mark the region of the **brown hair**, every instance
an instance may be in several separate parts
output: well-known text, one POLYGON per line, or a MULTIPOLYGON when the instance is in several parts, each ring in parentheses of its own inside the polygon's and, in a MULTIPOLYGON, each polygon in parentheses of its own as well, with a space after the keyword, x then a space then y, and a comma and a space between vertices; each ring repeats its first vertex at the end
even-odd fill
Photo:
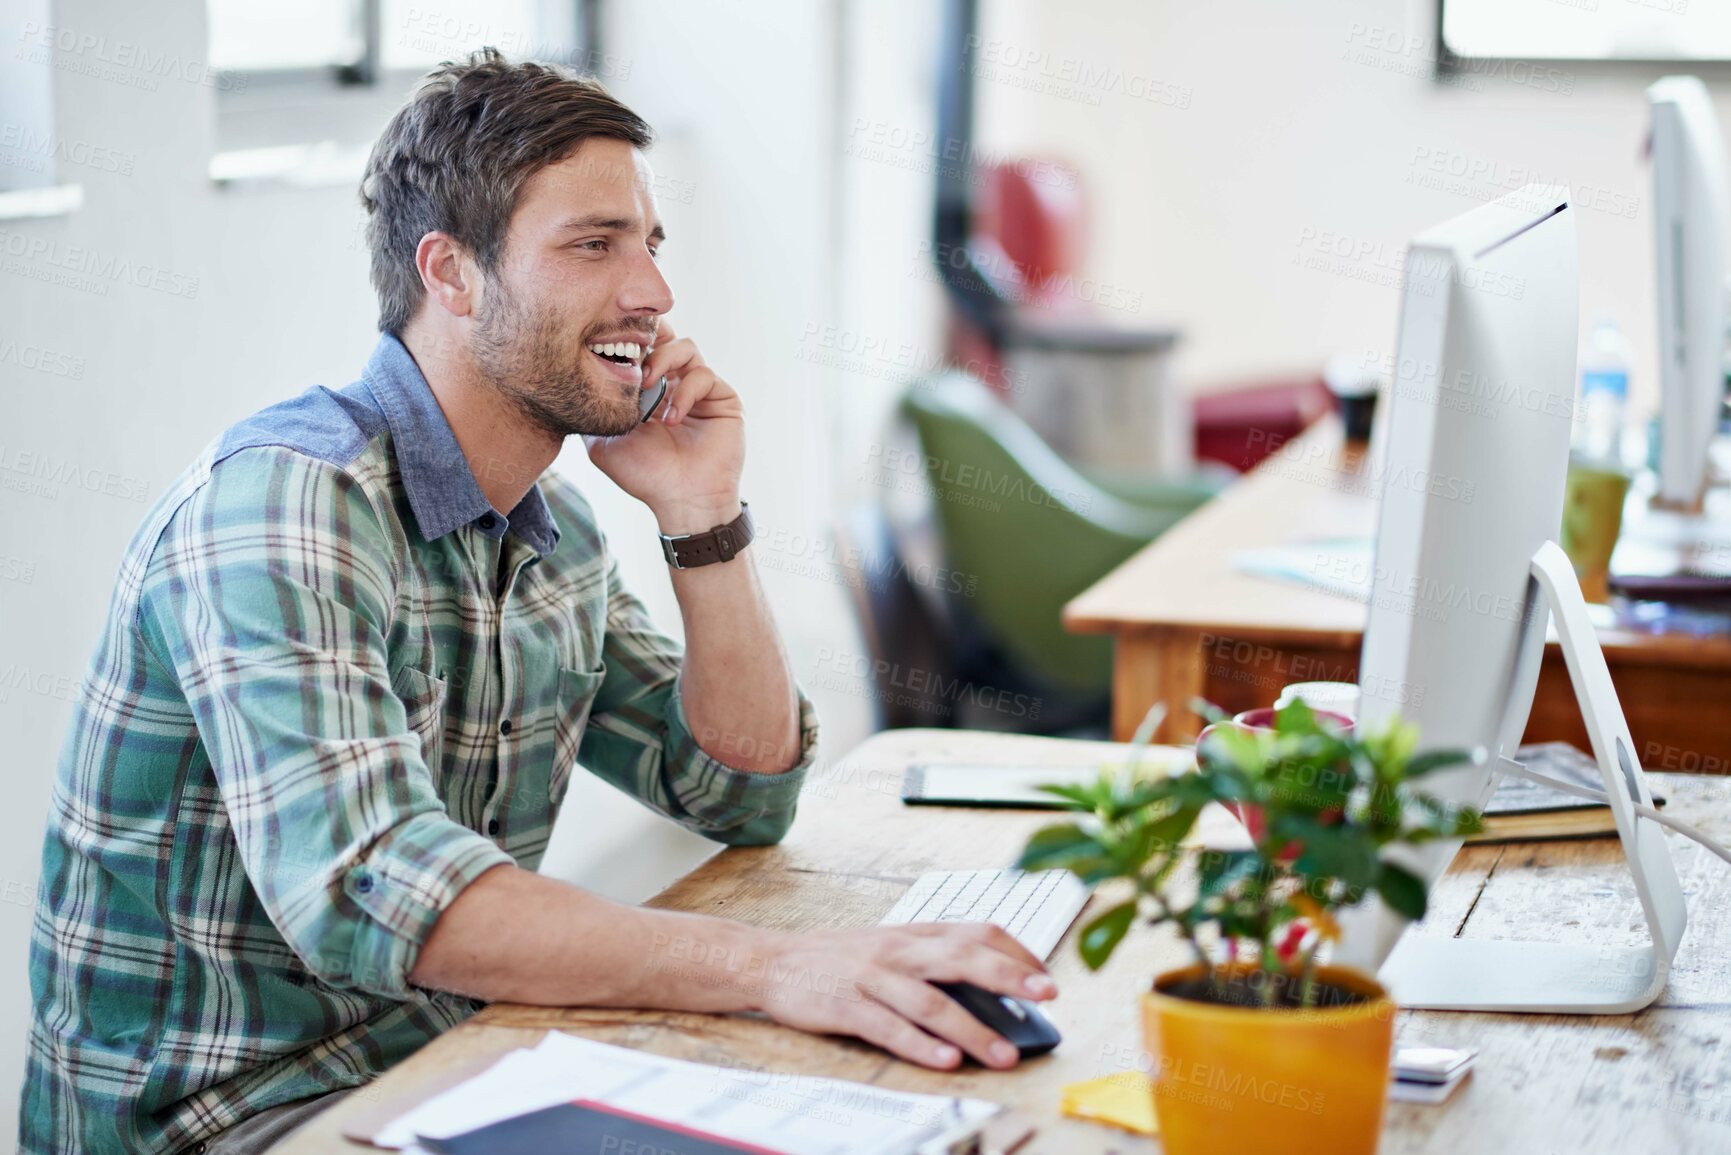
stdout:
POLYGON ((495 48, 483 48, 461 62, 446 62, 427 76, 386 127, 372 149, 360 191, 368 215, 367 238, 371 254, 371 277, 380 301, 379 330, 398 335, 420 305, 424 292, 415 263, 416 247, 427 232, 444 231, 466 247, 489 275, 497 268, 521 186, 538 170, 566 158, 588 138, 622 139, 639 148, 649 147, 653 134, 647 123, 607 92, 599 82, 554 65, 525 62, 511 65, 495 48))

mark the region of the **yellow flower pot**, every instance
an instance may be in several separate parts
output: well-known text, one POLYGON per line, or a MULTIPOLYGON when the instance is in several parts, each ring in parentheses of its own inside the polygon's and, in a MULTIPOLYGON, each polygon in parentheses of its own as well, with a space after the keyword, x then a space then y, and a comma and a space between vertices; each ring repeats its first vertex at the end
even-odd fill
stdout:
MULTIPOLYGON (((1346 1007, 1308 1009, 1238 1007, 1190 1000, 1167 993, 1179 984, 1202 977, 1201 965, 1163 973, 1142 1001, 1144 1039, 1151 1058, 1154 1106, 1166 1155, 1219 1155, 1226 1152, 1278 1152, 1282 1155, 1371 1155, 1377 1149, 1390 1074, 1395 1008, 1380 984, 1355 970, 1325 966, 1317 968, 1317 980, 1367 997, 1365 1002, 1346 1007)), ((1224 976, 1246 975, 1256 969, 1248 963, 1218 968, 1224 976)))

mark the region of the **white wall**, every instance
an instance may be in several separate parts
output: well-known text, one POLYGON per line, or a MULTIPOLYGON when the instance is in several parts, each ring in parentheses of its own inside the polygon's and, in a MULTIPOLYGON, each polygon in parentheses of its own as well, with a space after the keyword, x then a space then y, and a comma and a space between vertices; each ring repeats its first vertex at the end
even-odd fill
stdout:
MULTIPOLYGON (((1176 321, 1186 332, 1181 365, 1192 381, 1320 364, 1332 351, 1391 350, 1399 299, 1397 263, 1411 234, 1532 178, 1568 182, 1588 198, 1579 216, 1582 323, 1614 315, 1643 355, 1634 391, 1650 400, 1656 371, 1650 173, 1641 156, 1647 121, 1642 89, 1665 68, 1555 66, 1533 73, 1504 66, 1442 85, 1429 78, 1435 0, 1330 0, 1320 3, 1238 0, 1204 4, 1095 0, 1058 6, 985 0, 981 50, 998 61, 981 67, 977 83, 982 143, 986 148, 1079 161, 1095 208, 1089 272, 1143 296, 1140 311, 1125 320, 1176 321), (1323 272, 1298 263, 1332 245, 1365 251, 1323 272), (1448 169, 1485 174, 1448 182, 1448 169), (1086 71, 1093 83, 1063 82, 1086 71)), ((1731 103, 1720 72, 1706 74, 1729 125, 1731 103)), ((1557 6, 1562 19, 1593 19, 1593 13, 1557 6)))

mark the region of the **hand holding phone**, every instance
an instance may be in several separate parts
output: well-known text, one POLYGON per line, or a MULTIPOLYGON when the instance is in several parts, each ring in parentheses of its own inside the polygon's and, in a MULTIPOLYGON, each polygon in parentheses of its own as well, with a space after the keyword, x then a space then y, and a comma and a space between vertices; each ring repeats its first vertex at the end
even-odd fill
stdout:
POLYGON ((656 342, 642 366, 642 381, 655 383, 640 390, 640 422, 626 435, 585 437, 591 460, 624 491, 651 507, 664 534, 700 533, 737 517, 740 510, 739 484, 744 458, 743 406, 736 391, 708 367, 693 340, 679 337, 664 318, 657 329, 656 342))
POLYGON ((663 374, 655 383, 644 387, 640 395, 640 409, 641 415, 640 424, 650 420, 662 403, 668 392, 668 378, 663 374))

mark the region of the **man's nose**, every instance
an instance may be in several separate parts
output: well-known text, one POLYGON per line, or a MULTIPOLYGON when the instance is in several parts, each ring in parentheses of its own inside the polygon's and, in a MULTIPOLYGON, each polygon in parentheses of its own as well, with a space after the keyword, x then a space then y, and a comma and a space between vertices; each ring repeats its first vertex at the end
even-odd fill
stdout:
POLYGON ((621 289, 619 305, 624 312, 660 315, 670 312, 674 304, 674 294, 659 265, 648 252, 644 251, 634 258, 628 275, 621 289))

